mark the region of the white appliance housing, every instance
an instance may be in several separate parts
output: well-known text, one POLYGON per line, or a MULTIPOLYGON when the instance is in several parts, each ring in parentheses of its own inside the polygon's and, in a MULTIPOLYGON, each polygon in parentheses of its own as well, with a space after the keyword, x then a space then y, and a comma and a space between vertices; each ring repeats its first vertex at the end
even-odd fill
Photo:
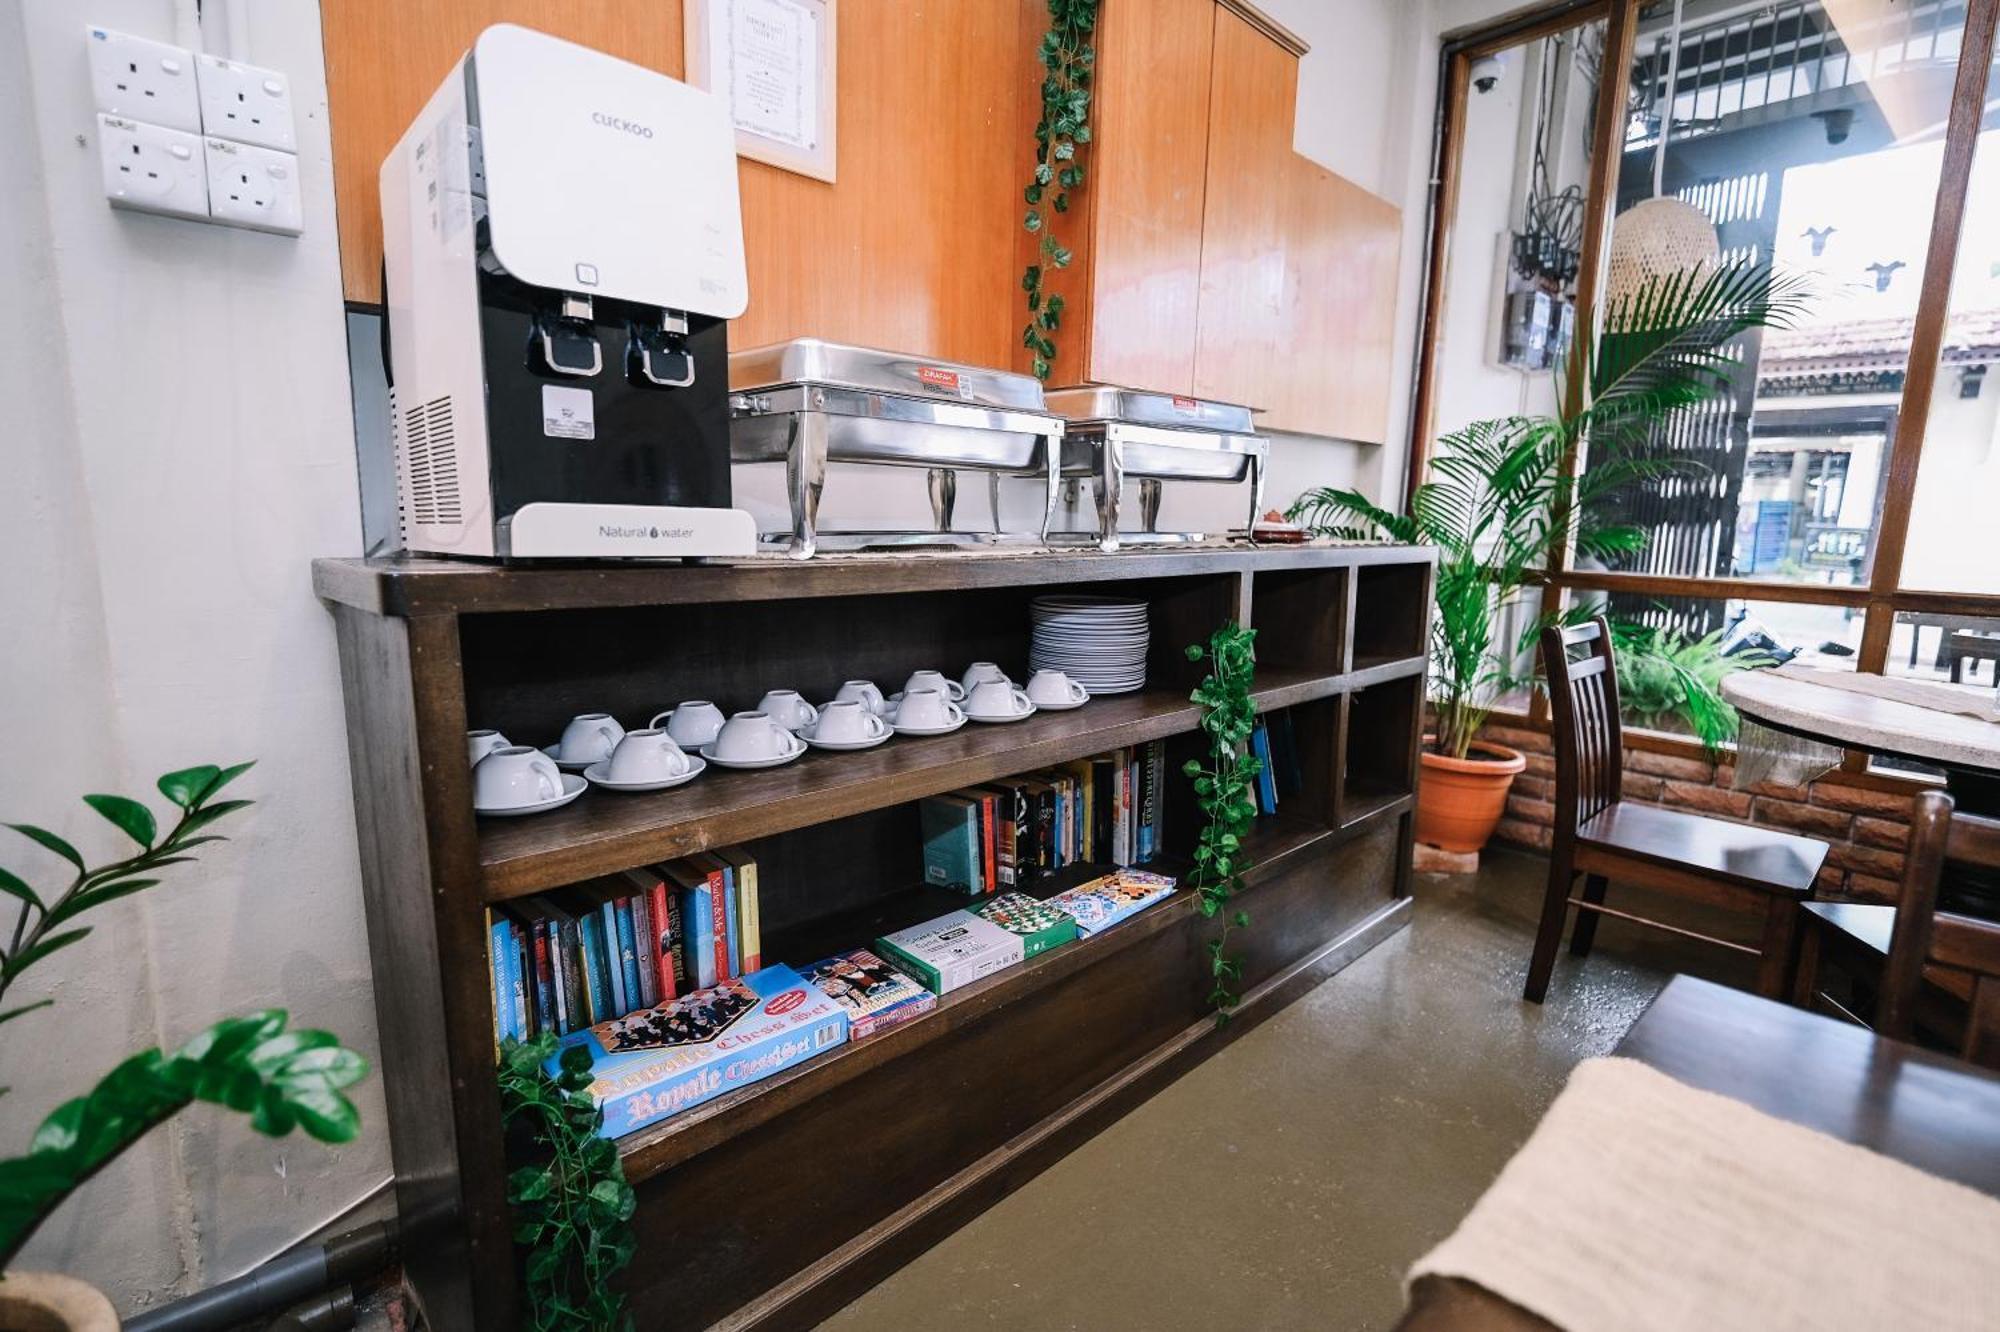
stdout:
POLYGON ((512 24, 485 29, 382 164, 386 315, 403 532, 408 549, 470 556, 531 557, 750 555, 756 544, 750 515, 729 506, 725 322, 748 305, 733 130, 720 98, 643 67, 512 24))

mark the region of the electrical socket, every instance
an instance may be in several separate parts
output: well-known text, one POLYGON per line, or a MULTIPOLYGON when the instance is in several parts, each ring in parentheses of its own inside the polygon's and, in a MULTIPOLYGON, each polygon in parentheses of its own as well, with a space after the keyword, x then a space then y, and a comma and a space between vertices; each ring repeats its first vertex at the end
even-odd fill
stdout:
POLYGON ((203 132, 208 136, 290 152, 296 152, 295 126, 288 78, 279 71, 231 62, 206 53, 195 58, 203 132))
POLYGON ((202 130, 193 53, 179 47, 89 25, 86 30, 92 84, 97 110, 107 115, 197 134, 202 130))
POLYGON ((186 132, 102 114, 97 117, 104 192, 114 207, 201 220, 209 218, 206 177, 202 139, 186 132))
POLYGON ((302 232, 302 207, 297 157, 292 154, 253 145, 235 143, 210 136, 204 139, 209 215, 216 222, 296 236, 302 232))

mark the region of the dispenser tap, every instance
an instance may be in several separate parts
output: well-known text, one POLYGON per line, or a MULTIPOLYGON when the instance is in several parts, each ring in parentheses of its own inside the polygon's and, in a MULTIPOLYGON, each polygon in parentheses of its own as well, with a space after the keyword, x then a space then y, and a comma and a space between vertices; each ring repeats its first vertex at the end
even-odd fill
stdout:
POLYGON ((540 313, 535 318, 536 333, 546 367, 552 372, 581 377, 595 377, 602 369, 602 349, 596 338, 593 301, 589 296, 563 293, 557 314, 540 313))
POLYGON ((632 325, 627 359, 629 376, 635 384, 642 382, 665 388, 684 388, 693 384, 695 377, 694 360, 687 346, 689 324, 685 312, 668 309, 662 311, 658 326, 632 325))

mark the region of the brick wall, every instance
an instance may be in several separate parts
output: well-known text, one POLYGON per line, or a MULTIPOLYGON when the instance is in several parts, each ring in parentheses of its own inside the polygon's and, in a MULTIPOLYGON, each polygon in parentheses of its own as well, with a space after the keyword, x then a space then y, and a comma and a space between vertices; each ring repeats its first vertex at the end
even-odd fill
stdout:
MULTIPOLYGON (((1911 794, 1860 783, 1834 772, 1803 787, 1763 784, 1741 791, 1733 789, 1734 770, 1725 757, 1721 763, 1627 747, 1624 757, 1624 798, 1802 834, 1828 843, 1830 851, 1818 883, 1819 897, 1893 903, 1897 893, 1907 839, 1911 794)), ((1547 850, 1553 822, 1554 764, 1551 737, 1525 728, 1488 725, 1483 737, 1524 752, 1528 766, 1512 787, 1506 813, 1496 832, 1496 841, 1547 850)))

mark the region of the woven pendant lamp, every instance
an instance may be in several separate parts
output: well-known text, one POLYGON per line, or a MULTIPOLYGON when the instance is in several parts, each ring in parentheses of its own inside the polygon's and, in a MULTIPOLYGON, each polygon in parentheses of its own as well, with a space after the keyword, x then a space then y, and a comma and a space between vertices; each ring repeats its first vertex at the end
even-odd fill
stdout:
POLYGON ((1672 124, 1682 25, 1682 0, 1676 0, 1670 43, 1665 97, 1654 161, 1654 196, 1619 214, 1614 222, 1608 256, 1604 295, 1608 307, 1614 309, 1653 277, 1716 266, 1720 258, 1720 244, 1714 224, 1697 206, 1663 194, 1664 158, 1672 124))

